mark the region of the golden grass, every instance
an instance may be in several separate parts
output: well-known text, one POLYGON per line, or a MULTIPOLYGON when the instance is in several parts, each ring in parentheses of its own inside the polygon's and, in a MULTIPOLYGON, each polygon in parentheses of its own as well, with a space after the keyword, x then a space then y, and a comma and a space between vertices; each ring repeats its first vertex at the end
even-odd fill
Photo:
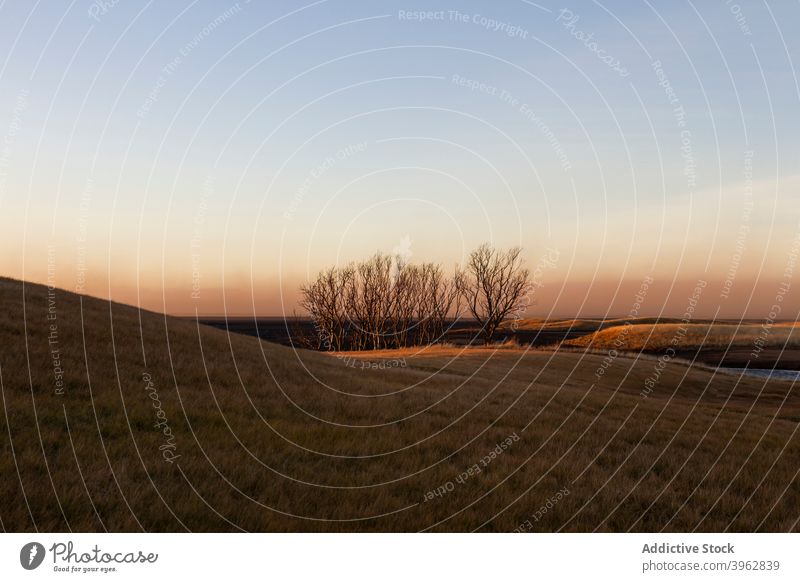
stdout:
MULTIPOLYGON (((560 331, 564 330, 581 331, 591 331, 623 325, 629 323, 638 325, 653 324, 663 324, 680 323, 680 319, 661 317, 640 317, 636 318, 612 318, 548 319, 528 318, 514 321, 510 320, 504 323, 502 329, 514 328, 523 331, 560 331)), ((711 323, 711 320, 697 320, 696 323, 711 323)))
POLYGON ((141 531, 511 531, 530 518, 534 531, 797 530, 800 495, 795 479, 800 461, 797 431, 800 408, 795 388, 787 382, 766 383, 669 364, 649 398, 640 396, 643 381, 653 372, 653 362, 619 358, 596 380, 602 356, 507 349, 451 347, 336 355, 299 351, 113 303, 56 292, 57 332, 65 383, 64 395, 55 392, 44 287, 23 284, 0 278, 0 370, 3 410, 0 420, 0 521, 8 531, 141 531), (149 374, 175 439, 176 462, 167 463, 158 447, 164 444, 143 374, 149 374), (456 484, 456 479, 512 435, 519 437, 477 473, 456 484), (540 506, 565 487, 571 492, 537 522, 531 519, 540 506), (450 483, 452 490, 425 502, 426 493, 450 483))
POLYGON ((522 331, 537 331, 571 329, 576 331, 583 330, 592 330, 596 329, 602 324, 602 320, 596 319, 562 319, 548 320, 531 318, 514 321, 507 321, 501 327, 501 329, 508 329, 512 327, 522 331))
POLYGON ((781 322, 769 326, 754 323, 730 324, 716 324, 698 323, 686 324, 672 323, 644 324, 638 323, 631 325, 619 325, 606 328, 584 336, 565 341, 562 345, 600 349, 605 349, 658 351, 671 347, 683 349, 739 347, 754 348, 759 341, 765 347, 780 347, 793 348, 800 347, 800 327, 792 323, 781 322))

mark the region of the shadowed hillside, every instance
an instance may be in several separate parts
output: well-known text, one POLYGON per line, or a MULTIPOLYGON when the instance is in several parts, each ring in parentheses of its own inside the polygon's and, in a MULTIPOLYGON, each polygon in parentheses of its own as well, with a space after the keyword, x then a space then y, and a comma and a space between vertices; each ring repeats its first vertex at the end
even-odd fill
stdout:
POLYGON ((0 521, 8 531, 420 531, 589 531, 664 530, 673 531, 785 531, 798 529, 800 494, 798 486, 800 401, 792 383, 763 381, 669 364, 645 398, 642 385, 654 374, 654 361, 618 357, 608 364, 601 355, 439 347, 338 355, 301 351, 150 312, 0 278, 0 372, 3 412, 0 416, 0 521))

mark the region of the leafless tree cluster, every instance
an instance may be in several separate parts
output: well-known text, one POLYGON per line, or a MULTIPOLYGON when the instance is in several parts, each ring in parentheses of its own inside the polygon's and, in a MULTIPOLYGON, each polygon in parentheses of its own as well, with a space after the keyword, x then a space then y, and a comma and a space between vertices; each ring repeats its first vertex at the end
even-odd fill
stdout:
POLYGON ((448 315, 457 317, 460 311, 459 288, 454 276, 449 278, 440 266, 432 263, 417 265, 408 264, 398 257, 393 258, 382 254, 377 254, 368 260, 338 268, 330 268, 320 273, 315 280, 301 288, 301 306, 311 315, 316 327, 316 349, 336 351, 344 349, 362 350, 404 347, 409 345, 434 343, 443 336, 448 315))
POLYGON ((312 317, 316 330, 312 347, 329 351, 386 349, 434 343, 443 339, 449 318, 459 318, 464 304, 480 325, 483 339, 490 343, 500 323, 521 303, 527 284, 528 271, 521 267, 521 249, 499 252, 486 244, 472 253, 466 267, 448 276, 440 265, 432 263, 408 264, 399 257, 377 254, 365 261, 323 271, 311 282, 301 288, 301 305, 312 317))

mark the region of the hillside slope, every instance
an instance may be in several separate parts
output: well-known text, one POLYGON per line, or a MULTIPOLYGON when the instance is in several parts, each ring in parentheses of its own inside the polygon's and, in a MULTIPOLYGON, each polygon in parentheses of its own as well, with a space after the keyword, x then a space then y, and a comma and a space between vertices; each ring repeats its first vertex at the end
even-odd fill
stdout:
POLYGON ((797 530, 800 495, 795 479, 800 461, 797 431, 800 409, 796 389, 787 382, 768 383, 671 365, 660 371, 654 389, 645 397, 641 387, 654 373, 653 361, 618 358, 605 366, 600 355, 444 348, 336 356, 300 351, 126 306, 0 278, 0 385, 4 413, 0 416, 0 521, 6 531, 511 531, 528 522, 532 531, 718 530, 797 530))
POLYGON ((670 323, 644 324, 638 323, 630 325, 617 325, 605 328, 587 335, 565 341, 564 345, 592 347, 598 349, 608 349, 613 347, 617 349, 630 350, 658 351, 673 346, 681 349, 741 347, 753 348, 758 345, 763 347, 792 348, 800 347, 800 327, 790 323, 776 323, 766 329, 763 325, 753 324, 720 324, 694 323, 690 324, 670 323))

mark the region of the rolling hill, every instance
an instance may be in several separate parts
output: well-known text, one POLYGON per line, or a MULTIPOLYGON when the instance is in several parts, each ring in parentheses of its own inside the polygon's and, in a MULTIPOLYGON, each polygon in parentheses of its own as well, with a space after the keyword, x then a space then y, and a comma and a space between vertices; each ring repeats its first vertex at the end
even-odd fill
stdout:
POLYGON ((597 349, 607 349, 612 348, 636 351, 659 351, 675 345, 683 350, 706 348, 735 348, 748 347, 752 349, 757 345, 774 348, 800 348, 800 327, 792 323, 777 323, 766 327, 762 324, 744 323, 740 324, 702 323, 681 324, 677 323, 642 323, 638 322, 631 325, 616 325, 604 328, 593 333, 565 341, 564 345, 591 347, 597 349))

